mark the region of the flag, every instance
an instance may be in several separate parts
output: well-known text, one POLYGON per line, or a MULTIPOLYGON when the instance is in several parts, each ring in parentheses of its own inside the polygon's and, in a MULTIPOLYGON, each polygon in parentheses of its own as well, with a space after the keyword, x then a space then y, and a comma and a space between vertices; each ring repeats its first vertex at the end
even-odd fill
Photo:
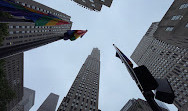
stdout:
POLYGON ((57 25, 70 24, 69 22, 65 21, 60 18, 50 14, 49 13, 47 14, 40 11, 38 11, 28 7, 20 5, 20 4, 13 2, 15 1, 10 0, 6 1, 4 0, 0 0, 0 11, 3 11, 8 13, 14 16, 24 17, 25 19, 32 20, 35 24, 37 26, 53 26, 57 25))
MULTIPOLYGON (((119 51, 123 57, 132 68, 133 66, 132 62, 120 51, 117 47, 116 47, 119 51)), ((118 53, 116 51, 116 57, 120 58, 121 59, 118 53)))
POLYGON ((68 30, 64 35, 63 39, 65 40, 69 40, 68 39, 72 41, 73 41, 80 37, 81 39, 87 31, 88 30, 68 30))

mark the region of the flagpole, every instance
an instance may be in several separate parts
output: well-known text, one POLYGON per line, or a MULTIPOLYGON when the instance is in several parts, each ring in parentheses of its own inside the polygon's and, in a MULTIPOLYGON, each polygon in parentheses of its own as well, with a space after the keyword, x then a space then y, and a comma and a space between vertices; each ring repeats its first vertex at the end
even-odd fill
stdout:
POLYGON ((116 51, 118 54, 121 60, 125 65, 127 69, 131 76, 135 81, 140 90, 148 103, 152 109, 154 111, 163 111, 161 109, 155 101, 154 99, 154 95, 152 91, 146 91, 148 92, 144 91, 144 90, 134 71, 132 67, 129 65, 127 61, 123 56, 120 51, 115 45, 114 43, 113 45, 116 50, 116 51))

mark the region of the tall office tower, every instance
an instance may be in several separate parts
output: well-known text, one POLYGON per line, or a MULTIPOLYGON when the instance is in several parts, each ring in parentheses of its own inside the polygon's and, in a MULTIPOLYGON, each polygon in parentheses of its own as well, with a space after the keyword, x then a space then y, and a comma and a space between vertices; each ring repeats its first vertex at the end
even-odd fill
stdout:
POLYGON ((99 48, 94 48, 92 51, 91 55, 88 56, 85 62, 81 68, 78 74, 69 91, 66 97, 65 96, 59 107, 57 111, 68 111, 72 110, 81 111, 98 111, 98 102, 99 84, 100 66, 100 51, 97 49, 99 48))
POLYGON ((9 111, 19 103, 22 98, 23 94, 23 53, 19 53, 21 54, 14 55, 9 57, 5 59, 4 58, 3 71, 5 74, 5 76, 8 82, 8 84, 13 91, 14 91, 16 96, 15 97, 14 99, 7 104, 7 111, 9 111))
POLYGON ((110 7, 112 3, 113 0, 72 0, 77 3, 79 3, 77 4, 89 10, 96 11, 100 11, 103 5, 108 6, 106 7, 110 7))
POLYGON ((59 97, 60 96, 53 93, 50 93, 50 94, 42 104, 37 111, 55 111, 59 97))
POLYGON ((184 105, 180 110, 177 111, 187 111, 188 107, 188 104, 184 105))
POLYGON ((17 104, 24 107, 24 111, 29 111, 32 107, 34 105, 35 95, 35 91, 28 88, 24 87, 24 97, 23 95, 22 100, 17 104))
POLYGON ((138 45, 131 56, 131 57, 137 65, 145 65, 149 70, 155 78, 167 78, 171 85, 175 93, 176 97, 174 101, 174 103, 178 109, 182 109, 180 108, 187 104, 188 100, 188 50, 177 47, 166 43, 162 41, 158 40, 153 37, 153 33, 156 31, 158 23, 153 23, 138 45))
MULTIPOLYGON (((134 99, 132 99, 128 101, 125 105, 120 111, 153 111, 147 102, 141 99, 136 99, 138 100, 134 99)), ((168 111, 168 109, 161 107, 162 111, 168 111)))
POLYGON ((187 24, 188 18, 188 1, 186 0, 174 0, 173 4, 171 6, 160 22, 157 30, 154 35, 154 37, 169 44, 173 45, 178 47, 187 49, 188 47, 188 37, 187 39, 188 33, 188 22, 187 24))
POLYGON ((15 107, 10 110, 11 111, 24 111, 24 106, 22 105, 17 104, 15 107))
MULTIPOLYGON (((8 22, 8 28, 9 26, 8 32, 9 30, 9 36, 6 37, 0 46, 0 58, 3 57, 5 57, 13 54, 18 53, 47 44, 61 39, 66 31, 71 29, 72 23, 70 20, 70 16, 67 15, 63 13, 53 9, 49 7, 39 3, 32 0, 15 0, 16 2, 17 3, 28 8, 30 8, 36 11, 40 11, 40 12, 58 17, 63 20, 69 22, 70 24, 59 25, 51 26, 35 26, 35 23, 31 22, 22 22, 24 21, 18 22, 20 21, 12 22, 8 22)), ((47 21, 42 21, 45 22, 47 21)))

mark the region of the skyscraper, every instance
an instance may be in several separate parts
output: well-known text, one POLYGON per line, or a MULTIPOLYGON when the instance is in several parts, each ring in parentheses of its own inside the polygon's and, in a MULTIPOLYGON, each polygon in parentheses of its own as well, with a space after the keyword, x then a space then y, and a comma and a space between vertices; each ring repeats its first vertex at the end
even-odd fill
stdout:
POLYGON ((24 111, 29 111, 32 107, 34 105, 35 95, 35 91, 28 88, 24 87, 24 96, 23 96, 21 101, 17 104, 22 105, 24 106, 24 111))
POLYGON ((4 60, 3 71, 8 82, 8 84, 13 91, 14 91, 16 96, 15 97, 14 99, 10 101, 7 105, 7 111, 9 111, 14 107, 22 100, 23 92, 23 53, 19 53, 21 54, 14 55, 9 57, 5 59, 4 60))
POLYGON ((35 91, 28 88, 24 87, 24 94, 21 101, 13 108, 12 107, 11 111, 29 111, 34 104, 35 96, 35 91))
MULTIPOLYGON (((132 99, 128 101, 125 105, 120 111, 153 111, 147 102, 141 99, 136 99, 138 100, 134 99, 132 99)), ((161 107, 162 111, 169 111, 165 108, 161 107)))
POLYGON ((50 93, 50 94, 42 104, 37 111, 55 111, 59 97, 60 96, 53 93, 50 93))
POLYGON ((110 7, 112 3, 113 0, 72 0, 77 3, 79 4, 77 5, 80 5, 85 8, 91 10, 96 11, 100 11, 103 5, 110 7))
POLYGON ((158 40, 153 37, 153 33, 155 32, 158 27, 158 23, 153 23, 148 30, 136 48, 131 56, 131 57, 137 65, 145 65, 149 70, 155 78, 167 78, 171 85, 173 89, 176 96, 174 103, 177 108, 180 109, 188 102, 188 50, 186 49, 180 48, 173 45, 168 44, 160 40, 158 40))
POLYGON ((58 111, 67 111, 71 110, 82 111, 98 111, 98 101, 99 85, 100 67, 100 50, 99 52, 98 48, 94 48, 92 51, 91 55, 88 56, 85 62, 81 68, 78 74, 69 91, 66 97, 64 97, 64 98, 60 105, 58 109, 58 111))
POLYGON ((188 1, 186 0, 174 0, 173 4, 171 6, 160 22, 158 26, 158 28, 154 35, 154 37, 167 43, 181 48, 187 49, 188 47, 188 38, 187 40, 188 32, 188 22, 187 24, 188 18, 188 1))
POLYGON ((15 107, 10 110, 11 111, 24 111, 24 106, 22 105, 17 104, 15 107))
MULTIPOLYGON (((0 58, 8 56, 13 54, 18 53, 44 45, 58 40, 62 39, 64 34, 66 31, 71 29, 72 23, 70 20, 70 16, 67 15, 63 13, 53 9, 49 7, 39 3, 32 0, 15 0, 15 2, 27 8, 30 8, 30 10, 39 11, 42 13, 57 17, 65 21, 69 22, 69 24, 50 26, 36 26, 35 23, 31 22, 20 21, 10 22, 5 22, 8 23, 8 27, 9 35, 6 37, 4 39, 0 46, 0 58)), ((17 16, 12 16, 15 17, 17 16)))

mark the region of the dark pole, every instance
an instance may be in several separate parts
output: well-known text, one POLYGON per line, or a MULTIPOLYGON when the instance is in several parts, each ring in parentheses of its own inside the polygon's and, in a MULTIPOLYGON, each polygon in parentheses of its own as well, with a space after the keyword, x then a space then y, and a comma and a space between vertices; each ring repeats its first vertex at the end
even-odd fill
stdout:
POLYGON ((117 47, 113 44, 114 48, 115 46, 116 51, 118 54, 121 60, 125 65, 127 69, 131 76, 135 81, 140 90, 148 103, 152 109, 154 111, 163 111, 161 109, 155 101, 154 99, 154 95, 152 91, 148 91, 146 92, 144 91, 142 86, 139 81, 133 69, 128 63, 123 56, 117 47))

